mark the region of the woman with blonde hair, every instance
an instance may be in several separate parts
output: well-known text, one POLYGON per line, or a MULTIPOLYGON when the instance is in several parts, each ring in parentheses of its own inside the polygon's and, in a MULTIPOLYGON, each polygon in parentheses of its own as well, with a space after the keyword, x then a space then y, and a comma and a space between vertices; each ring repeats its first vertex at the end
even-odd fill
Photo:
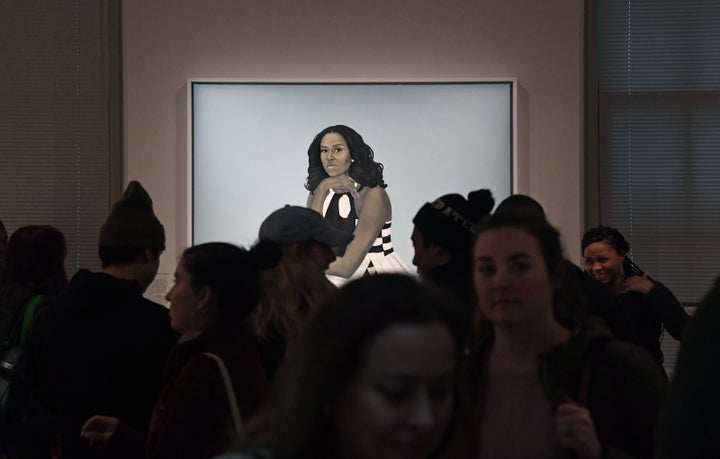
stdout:
POLYGON ((261 288, 258 306, 251 319, 253 332, 257 339, 268 377, 272 379, 277 368, 283 360, 288 346, 295 338, 305 321, 336 288, 327 278, 324 273, 336 257, 331 247, 340 245, 345 246, 353 239, 353 234, 333 228, 320 214, 308 208, 288 205, 271 213, 262 223, 259 232, 259 239, 271 241, 279 245, 282 251, 282 258, 277 265, 261 274, 261 288))

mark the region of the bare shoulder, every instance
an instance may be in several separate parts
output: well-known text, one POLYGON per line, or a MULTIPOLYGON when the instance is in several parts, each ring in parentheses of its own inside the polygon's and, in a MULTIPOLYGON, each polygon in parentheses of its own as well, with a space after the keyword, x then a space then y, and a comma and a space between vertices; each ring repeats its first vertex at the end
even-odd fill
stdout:
POLYGON ((384 188, 377 186, 372 188, 366 187, 359 191, 359 195, 356 201, 356 208, 359 215, 363 214, 365 210, 371 212, 384 221, 390 220, 392 212, 390 200, 388 195, 384 188))
POLYGON ((358 203, 358 207, 360 207, 365 203, 374 203, 374 205, 385 202, 388 204, 390 203, 389 197, 385 189, 379 186, 369 188, 371 187, 366 187, 362 188, 359 192, 358 203))

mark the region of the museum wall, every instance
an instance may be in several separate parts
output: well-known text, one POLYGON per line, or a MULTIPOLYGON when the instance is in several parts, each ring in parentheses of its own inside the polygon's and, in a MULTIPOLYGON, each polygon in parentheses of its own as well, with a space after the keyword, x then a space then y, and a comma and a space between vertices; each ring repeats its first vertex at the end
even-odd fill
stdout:
MULTIPOLYGON (((188 208, 186 83, 188 78, 326 79, 341 78, 361 81, 463 78, 516 78, 518 83, 518 116, 516 192, 529 194, 543 204, 550 220, 561 229, 570 259, 578 261, 583 218, 582 92, 583 6, 579 0, 548 0, 541 2, 522 0, 366 0, 362 2, 342 0, 209 0, 126 0, 122 2, 124 180, 139 179, 152 194, 157 214, 167 229, 167 249, 161 260, 159 284, 154 289, 160 295, 188 238, 188 208)), ((449 137, 445 160, 452 160, 453 149, 469 149, 473 145, 456 145, 449 137)), ((238 212, 252 200, 237 205, 238 212)), ((446 190, 466 194, 469 190, 446 190)))

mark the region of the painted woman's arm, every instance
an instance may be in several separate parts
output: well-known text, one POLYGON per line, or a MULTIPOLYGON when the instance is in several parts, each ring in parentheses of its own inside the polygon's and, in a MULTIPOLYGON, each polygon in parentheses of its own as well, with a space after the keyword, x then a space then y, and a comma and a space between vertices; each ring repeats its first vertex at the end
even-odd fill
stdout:
POLYGON ((343 256, 336 259, 330 266, 327 273, 333 275, 348 278, 355 272, 363 260, 386 222, 391 220, 391 205, 388 195, 382 187, 365 188, 356 201, 356 208, 358 212, 358 223, 354 232, 354 239, 349 243, 343 256))

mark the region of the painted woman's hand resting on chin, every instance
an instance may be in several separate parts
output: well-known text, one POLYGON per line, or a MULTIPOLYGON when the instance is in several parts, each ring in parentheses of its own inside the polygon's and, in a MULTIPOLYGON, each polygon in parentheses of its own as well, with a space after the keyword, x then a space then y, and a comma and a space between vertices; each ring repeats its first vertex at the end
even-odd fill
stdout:
POLYGON ((358 192, 357 190, 359 186, 349 175, 339 175, 341 176, 329 177, 323 180, 320 185, 320 188, 327 190, 331 189, 337 193, 344 193, 348 192, 352 194, 354 198, 358 198, 358 192))
POLYGON ((323 179, 310 195, 308 201, 308 206, 319 213, 322 213, 323 202, 328 193, 331 189, 336 193, 350 193, 354 199, 358 199, 359 195, 358 190, 359 184, 352 179, 349 175, 338 175, 323 179))

